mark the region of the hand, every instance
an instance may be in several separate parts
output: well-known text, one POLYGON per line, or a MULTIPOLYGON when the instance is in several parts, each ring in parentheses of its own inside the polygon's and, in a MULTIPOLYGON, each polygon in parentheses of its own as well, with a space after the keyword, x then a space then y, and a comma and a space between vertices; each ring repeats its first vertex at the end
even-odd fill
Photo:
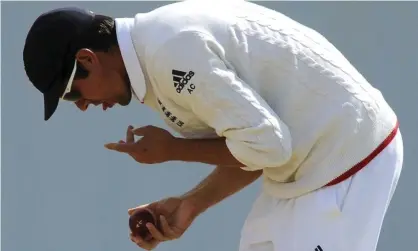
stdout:
POLYGON ((109 143, 104 146, 108 149, 128 154, 138 162, 141 163, 151 164, 160 163, 171 160, 171 156, 172 148, 174 144, 175 137, 169 132, 161 128, 153 126, 147 126, 135 129, 130 125, 127 130, 126 137, 126 141, 121 140, 117 143, 109 143), (135 135, 143 137, 135 142, 135 135))
POLYGON ((151 250, 157 247, 161 242, 173 240, 180 238, 197 216, 196 210, 193 204, 185 199, 172 197, 160 201, 130 209, 127 211, 130 216, 138 210, 143 210, 143 208, 147 208, 153 211, 160 222, 161 230, 160 232, 152 223, 148 223, 147 226, 152 238, 145 240, 138 236, 130 235, 131 240, 140 247, 147 250, 151 250))

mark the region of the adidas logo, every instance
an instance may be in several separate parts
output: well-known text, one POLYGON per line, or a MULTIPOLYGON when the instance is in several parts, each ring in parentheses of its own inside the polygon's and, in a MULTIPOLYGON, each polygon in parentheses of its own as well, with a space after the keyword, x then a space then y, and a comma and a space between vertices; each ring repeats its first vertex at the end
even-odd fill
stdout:
POLYGON ((181 93, 184 88, 195 74, 193 71, 189 71, 187 74, 186 72, 173 69, 172 72, 174 86, 176 89, 177 93, 181 93))
POLYGON ((315 251, 323 251, 323 248, 322 250, 321 246, 318 245, 315 249, 315 251))

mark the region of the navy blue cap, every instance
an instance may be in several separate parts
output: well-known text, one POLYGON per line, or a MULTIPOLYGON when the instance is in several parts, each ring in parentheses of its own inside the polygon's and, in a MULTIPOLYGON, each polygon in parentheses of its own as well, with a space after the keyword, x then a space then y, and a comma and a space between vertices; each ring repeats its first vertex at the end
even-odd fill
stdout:
POLYGON ((59 101, 65 90, 74 65, 76 52, 80 49, 79 44, 79 40, 83 33, 90 28, 94 18, 94 14, 90 11, 72 7, 57 9, 44 13, 35 20, 27 35, 24 47, 23 54, 24 67, 27 75, 30 81, 44 96, 44 117, 45 121, 51 117, 57 108, 59 101))

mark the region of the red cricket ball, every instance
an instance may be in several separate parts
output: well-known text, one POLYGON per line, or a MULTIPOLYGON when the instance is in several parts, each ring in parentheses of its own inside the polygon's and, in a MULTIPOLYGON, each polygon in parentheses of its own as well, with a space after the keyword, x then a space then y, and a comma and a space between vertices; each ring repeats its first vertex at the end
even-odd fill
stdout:
POLYGON ((146 226, 147 223, 152 223, 154 226, 159 227, 156 225, 157 221, 155 214, 150 210, 148 209, 145 209, 137 211, 132 215, 130 216, 129 221, 129 226, 131 231, 134 236, 138 236, 145 240, 151 239, 150 238, 150 234, 148 229, 146 226))

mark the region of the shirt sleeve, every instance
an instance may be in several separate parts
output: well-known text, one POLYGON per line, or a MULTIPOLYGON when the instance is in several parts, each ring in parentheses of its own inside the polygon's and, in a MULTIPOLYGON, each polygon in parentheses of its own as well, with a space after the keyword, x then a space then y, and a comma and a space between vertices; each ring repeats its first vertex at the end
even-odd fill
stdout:
POLYGON ((222 46, 210 35, 202 32, 192 31, 185 31, 168 41, 157 50, 152 60, 152 73, 156 86, 163 95, 181 107, 192 112, 202 121, 215 130, 218 136, 226 138, 227 147, 235 158, 245 165, 244 169, 249 171, 282 166, 289 160, 292 154, 291 137, 288 127, 259 95, 242 80, 225 59, 225 52, 222 46))

